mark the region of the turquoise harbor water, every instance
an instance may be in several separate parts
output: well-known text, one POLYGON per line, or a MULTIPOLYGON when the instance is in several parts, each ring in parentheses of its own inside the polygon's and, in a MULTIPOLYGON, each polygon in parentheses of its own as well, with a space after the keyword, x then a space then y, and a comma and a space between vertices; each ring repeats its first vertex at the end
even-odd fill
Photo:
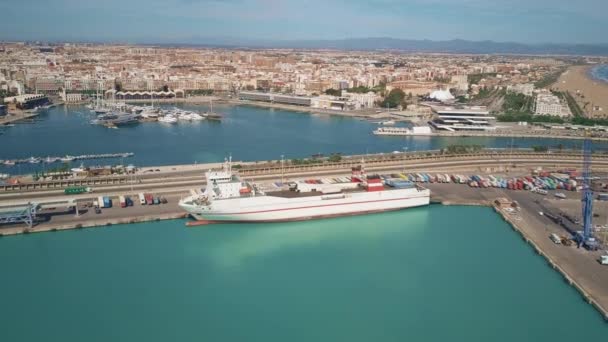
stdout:
POLYGON ((0 334, 3 341, 412 341, 573 341, 581 338, 599 342, 608 336, 608 324, 502 220, 488 208, 431 206, 391 213, 306 222, 266 225, 220 225, 186 229, 182 220, 0 238, 0 259, 2 263, 0 334))
MULTIPOLYGON (((38 157, 126 152, 135 152, 135 157, 122 160, 96 160, 87 163, 106 165, 110 164, 161 165, 199 163, 220 161, 230 154, 237 160, 278 160, 282 154, 288 159, 306 157, 318 153, 328 154, 338 152, 346 154, 360 154, 391 151, 439 149, 451 144, 478 144, 490 147, 507 147, 513 144, 520 147, 539 145, 555 146, 561 143, 567 147, 581 146, 579 141, 562 141, 547 139, 473 138, 408 137, 378 137, 371 133, 377 124, 350 118, 309 114, 242 106, 215 106, 215 110, 225 115, 225 120, 220 123, 212 122, 182 123, 171 125, 153 122, 115 129, 88 124, 94 115, 83 107, 57 107, 46 112, 33 124, 20 124, 2 129, 0 137, 0 159, 24 159, 33 155, 38 157)), ((24 164, 10 167, 0 165, 0 173, 20 173, 40 171, 50 166, 42 164, 24 164)), ((199 111, 207 110, 205 106, 182 106, 186 108, 199 111)), ((595 149, 608 149, 608 144, 595 143, 595 149)), ((49 167, 58 167, 59 162, 49 167)))

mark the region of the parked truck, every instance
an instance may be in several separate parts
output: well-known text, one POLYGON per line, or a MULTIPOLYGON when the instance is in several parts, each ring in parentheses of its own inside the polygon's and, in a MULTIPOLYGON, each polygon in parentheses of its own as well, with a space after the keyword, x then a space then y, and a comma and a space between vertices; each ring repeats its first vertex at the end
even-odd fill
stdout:
POLYGON ((92 192, 92 188, 88 187, 80 186, 76 186, 72 187, 69 187, 64 190, 64 193, 67 195, 72 195, 77 194, 88 193, 92 192))
POLYGON ((105 196, 104 195, 103 200, 104 208, 111 208, 112 206, 112 202, 110 198, 111 197, 105 196))

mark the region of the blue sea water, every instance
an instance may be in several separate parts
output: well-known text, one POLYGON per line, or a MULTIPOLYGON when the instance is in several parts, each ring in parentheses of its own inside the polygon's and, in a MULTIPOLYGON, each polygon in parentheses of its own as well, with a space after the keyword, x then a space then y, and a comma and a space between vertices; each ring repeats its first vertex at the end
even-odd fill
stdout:
MULTIPOLYGON (((225 119, 220 123, 206 121, 171 125, 153 122, 114 129, 89 124, 94 117, 85 107, 61 107, 53 108, 42 114, 35 124, 20 124, 5 128, 0 136, 0 159, 22 159, 32 156, 38 157, 125 152, 135 152, 135 157, 122 160, 89 161, 85 164, 103 165, 124 163, 145 166, 215 162, 221 161, 230 154, 237 160, 278 160, 282 154, 287 159, 307 157, 319 153, 327 154, 337 152, 351 154, 438 149, 454 144, 477 144, 489 147, 507 147, 513 144, 520 147, 528 147, 534 145, 562 146, 578 148, 581 143, 577 141, 561 141, 546 139, 412 137, 378 137, 371 133, 377 124, 352 118, 310 114, 243 106, 215 106, 214 110, 223 114, 225 119)), ((0 173, 18 174, 48 169, 49 165, 39 164, 34 165, 25 164, 11 167, 0 166, 0 173)), ((206 111, 204 106, 182 105, 187 109, 206 111)), ((608 149, 608 144, 594 144, 596 149, 608 149)), ((58 167, 59 162, 49 167, 58 167)))
POLYGON ((608 64, 603 64, 596 66, 591 69, 591 73, 592 77, 598 80, 608 83, 608 64))
POLYGON ((432 206, 382 214, 303 222, 271 224, 229 224, 187 229, 180 220, 0 238, 0 259, 2 263, 0 334, 2 341, 150 341, 485 341, 603 341, 608 335, 608 327, 599 314, 502 220, 488 208, 432 206))

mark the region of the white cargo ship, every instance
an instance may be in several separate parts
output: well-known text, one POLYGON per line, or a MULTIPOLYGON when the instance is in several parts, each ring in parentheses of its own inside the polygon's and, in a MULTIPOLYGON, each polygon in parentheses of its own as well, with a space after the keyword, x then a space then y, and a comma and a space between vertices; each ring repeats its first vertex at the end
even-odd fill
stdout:
POLYGON ((291 183, 288 189, 263 191, 255 184, 244 182, 232 173, 230 162, 226 162, 222 171, 210 171, 206 173, 207 186, 203 192, 192 190, 192 195, 180 201, 179 205, 196 219, 201 221, 214 222, 230 221, 235 222, 263 222, 292 221, 371 213, 428 205, 430 201, 430 191, 413 184, 385 185, 380 176, 367 176, 362 166, 353 169, 353 173, 348 182, 332 184, 322 184, 302 182, 291 183))

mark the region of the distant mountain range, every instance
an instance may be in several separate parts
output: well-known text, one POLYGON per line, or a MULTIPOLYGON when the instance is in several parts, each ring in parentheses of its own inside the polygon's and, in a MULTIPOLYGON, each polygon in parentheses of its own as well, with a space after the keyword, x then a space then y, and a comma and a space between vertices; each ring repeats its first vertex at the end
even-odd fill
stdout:
POLYGON ((444 53, 499 54, 567 55, 577 55, 608 56, 608 44, 556 44, 552 43, 540 44, 527 44, 511 42, 479 41, 459 40, 461 39, 442 41, 397 39, 393 38, 360 38, 329 40, 255 40, 235 38, 214 38, 192 37, 187 44, 162 44, 166 45, 186 45, 228 47, 271 48, 329 49, 346 50, 396 50, 406 52, 444 53))

